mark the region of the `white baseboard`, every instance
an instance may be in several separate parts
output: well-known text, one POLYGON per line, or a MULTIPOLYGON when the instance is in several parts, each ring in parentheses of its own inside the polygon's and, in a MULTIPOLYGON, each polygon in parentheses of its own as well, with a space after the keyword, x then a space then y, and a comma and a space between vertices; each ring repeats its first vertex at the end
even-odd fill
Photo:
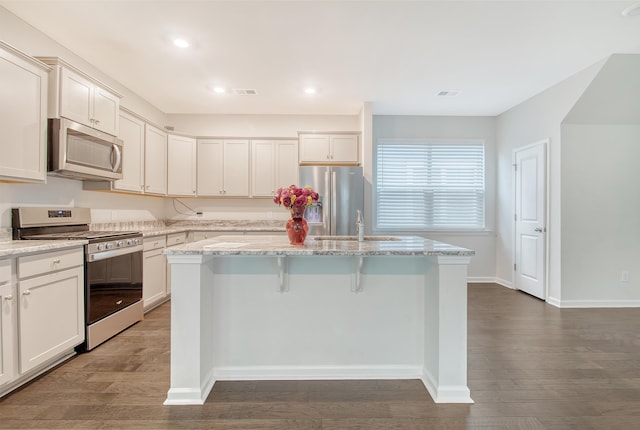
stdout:
POLYGON ((508 288, 513 289, 512 283, 511 281, 507 281, 496 277, 468 277, 467 280, 468 283, 491 283, 498 284, 500 285, 508 288))
POLYGON ((561 300, 554 297, 549 296, 546 301, 549 304, 559 308, 562 307, 561 304, 561 300))
POLYGON ((361 365, 357 366, 240 366, 218 367, 214 368, 214 376, 216 380, 304 380, 351 379, 420 379, 422 375, 422 366, 400 365, 383 365, 379 366, 361 365))
POLYGON ((553 299, 553 303, 548 299, 549 303, 560 308, 633 308, 640 307, 640 300, 563 300, 553 299))

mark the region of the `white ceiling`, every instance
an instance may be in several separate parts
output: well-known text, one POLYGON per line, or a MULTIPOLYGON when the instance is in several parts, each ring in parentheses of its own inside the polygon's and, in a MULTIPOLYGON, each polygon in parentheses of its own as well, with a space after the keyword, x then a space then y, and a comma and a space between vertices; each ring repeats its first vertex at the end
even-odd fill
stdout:
POLYGON ((234 1, 104 0, 100 1, 26 0, 0 0, 0 4, 167 113, 306 114, 358 114, 364 101, 371 101, 374 114, 459 115, 496 115, 613 53, 640 53, 640 16, 623 17, 621 11, 636 1, 529 1, 513 0, 491 1, 234 1), (257 89, 258 96, 216 95, 210 90, 214 86, 257 89), (181 51, 169 42, 177 34, 193 40, 193 47, 181 51), (435 96, 441 90, 460 90, 460 94, 452 99, 435 96), (319 92, 312 97, 301 92, 308 85, 318 86, 319 92))

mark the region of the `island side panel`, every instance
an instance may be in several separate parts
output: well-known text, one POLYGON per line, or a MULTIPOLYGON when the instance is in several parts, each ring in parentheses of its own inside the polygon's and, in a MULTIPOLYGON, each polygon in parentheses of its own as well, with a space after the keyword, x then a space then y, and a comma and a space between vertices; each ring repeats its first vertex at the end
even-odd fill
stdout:
POLYGON ((366 257, 362 269, 362 291, 354 292, 351 284, 355 257, 335 256, 311 256, 287 257, 288 291, 280 292, 277 257, 259 256, 216 257, 215 266, 216 279, 214 319, 216 345, 215 376, 216 380, 270 379, 419 378, 422 373, 423 299, 423 257, 366 257))
POLYGON ((424 307, 425 318, 424 337, 424 370, 422 378, 424 384, 436 403, 473 403, 467 384, 467 268, 470 258, 465 256, 435 256, 426 257, 424 307))
POLYGON ((172 294, 171 305, 171 344, 170 385, 165 405, 200 405, 204 403, 215 382, 213 375, 214 361, 213 316, 212 311, 213 305, 214 278, 212 256, 198 255, 169 255, 168 260, 171 265, 172 294))

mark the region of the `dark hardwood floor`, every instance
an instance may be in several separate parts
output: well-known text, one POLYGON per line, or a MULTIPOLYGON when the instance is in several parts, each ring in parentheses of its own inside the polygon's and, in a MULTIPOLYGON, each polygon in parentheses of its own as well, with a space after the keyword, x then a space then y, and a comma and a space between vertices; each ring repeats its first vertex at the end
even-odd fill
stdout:
POLYGON ((0 400, 0 428, 77 429, 387 429, 608 429, 640 429, 640 309, 557 309, 525 294, 494 285, 469 285, 469 384, 475 405, 435 405, 419 380, 336 381, 262 381, 218 382, 204 406, 162 406, 169 383, 169 305, 165 304, 147 315, 145 320, 89 353, 75 357, 22 389, 0 400))

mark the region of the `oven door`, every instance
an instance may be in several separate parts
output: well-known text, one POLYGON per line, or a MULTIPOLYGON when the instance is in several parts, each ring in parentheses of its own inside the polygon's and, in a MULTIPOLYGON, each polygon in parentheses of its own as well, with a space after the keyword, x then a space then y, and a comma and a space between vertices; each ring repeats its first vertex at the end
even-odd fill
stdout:
POLYGON ((142 299, 143 280, 142 275, 143 254, 141 250, 96 261, 87 261, 86 266, 86 324, 90 325, 142 299))

